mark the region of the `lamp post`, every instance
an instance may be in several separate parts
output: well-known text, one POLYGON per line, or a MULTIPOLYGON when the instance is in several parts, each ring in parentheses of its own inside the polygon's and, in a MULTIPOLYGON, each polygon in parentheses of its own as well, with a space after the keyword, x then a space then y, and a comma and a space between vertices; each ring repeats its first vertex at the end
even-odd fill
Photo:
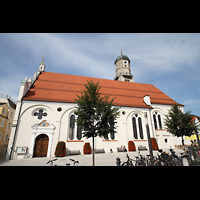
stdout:
POLYGON ((153 167, 154 163, 153 154, 151 142, 150 133, 148 120, 147 116, 147 112, 145 112, 145 120, 147 135, 148 142, 150 157, 151 164, 153 167))

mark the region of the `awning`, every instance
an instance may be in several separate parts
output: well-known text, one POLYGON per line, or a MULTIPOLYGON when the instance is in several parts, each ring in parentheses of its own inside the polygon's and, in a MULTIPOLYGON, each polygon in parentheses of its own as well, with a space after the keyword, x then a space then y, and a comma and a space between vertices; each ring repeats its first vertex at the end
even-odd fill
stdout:
MULTIPOLYGON (((193 140, 197 140, 196 134, 191 135, 190 137, 188 136, 183 139, 193 140)), ((200 140, 200 136, 199 134, 199 138, 200 140)))

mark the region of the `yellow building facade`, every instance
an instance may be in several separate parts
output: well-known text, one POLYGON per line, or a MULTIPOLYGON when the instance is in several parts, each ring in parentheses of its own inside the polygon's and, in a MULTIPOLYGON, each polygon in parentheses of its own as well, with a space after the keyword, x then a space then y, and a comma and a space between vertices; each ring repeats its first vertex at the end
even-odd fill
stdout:
POLYGON ((8 98, 1 98, 0 96, 0 156, 1 158, 6 156, 8 144, 12 127, 13 120, 15 112, 16 104, 8 98))

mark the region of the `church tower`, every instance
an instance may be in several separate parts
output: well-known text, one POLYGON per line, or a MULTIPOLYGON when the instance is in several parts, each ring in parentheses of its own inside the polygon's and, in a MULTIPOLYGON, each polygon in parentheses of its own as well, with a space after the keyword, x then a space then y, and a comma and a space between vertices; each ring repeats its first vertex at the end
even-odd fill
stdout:
POLYGON ((116 75, 114 80, 122 81, 133 82, 134 82, 134 77, 131 73, 130 66, 130 58, 129 60, 128 56, 122 54, 122 50, 121 52, 121 55, 117 57, 115 61, 116 71, 116 75))
POLYGON ((39 70, 40 72, 44 72, 44 71, 46 67, 45 63, 44 62, 44 56, 43 59, 39 64, 39 70))

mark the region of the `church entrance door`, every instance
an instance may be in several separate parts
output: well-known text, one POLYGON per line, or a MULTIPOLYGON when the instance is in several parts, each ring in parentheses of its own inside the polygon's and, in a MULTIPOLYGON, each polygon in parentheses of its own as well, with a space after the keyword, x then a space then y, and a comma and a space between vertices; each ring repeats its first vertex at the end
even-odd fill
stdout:
POLYGON ((47 155, 48 146, 49 140, 48 136, 45 134, 41 134, 37 136, 35 142, 34 152, 33 157, 46 157, 47 155))

